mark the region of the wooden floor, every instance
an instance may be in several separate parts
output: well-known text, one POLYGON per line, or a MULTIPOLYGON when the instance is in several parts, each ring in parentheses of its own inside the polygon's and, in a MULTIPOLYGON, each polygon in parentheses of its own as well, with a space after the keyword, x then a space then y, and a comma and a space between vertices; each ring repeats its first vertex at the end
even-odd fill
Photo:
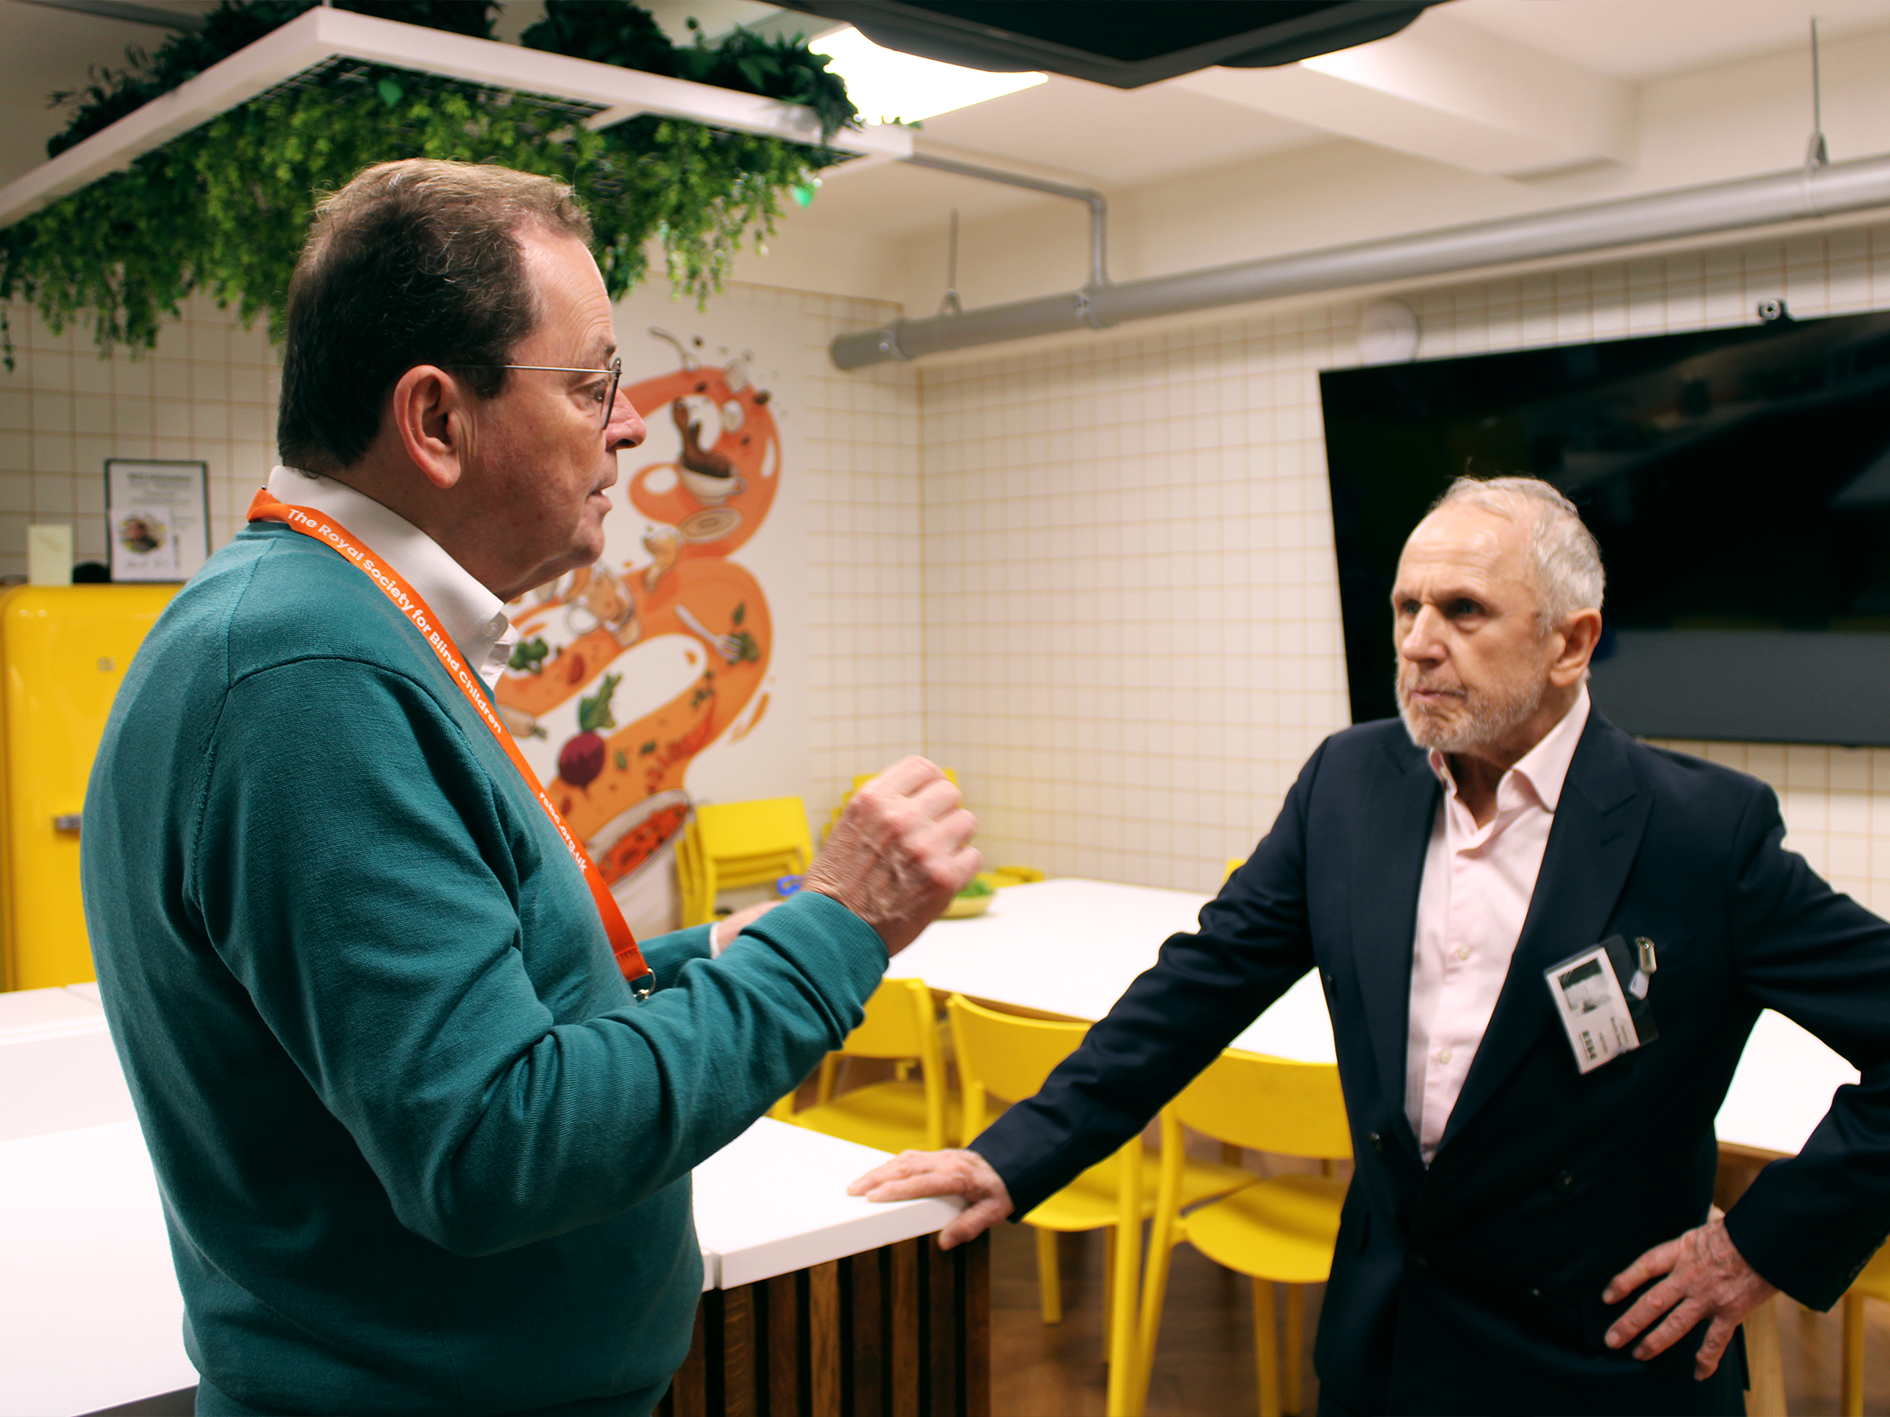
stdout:
MULTIPOLYGON (((1006 1224, 994 1232, 992 1253, 993 1417, 1102 1417, 1107 1376, 1102 1360, 1103 1241, 1100 1232, 1060 1237, 1066 1319, 1057 1327, 1043 1326, 1038 1306, 1033 1235, 1026 1227, 1006 1224)), ((1257 1413, 1257 1390, 1251 1342, 1251 1306, 1247 1279, 1222 1270, 1185 1245, 1176 1252, 1150 1390, 1148 1417, 1257 1413)), ((1839 1412, 1839 1313, 1814 1314, 1787 1302, 1781 1332, 1789 1412, 1798 1417, 1822 1417, 1839 1412)), ((1871 1304, 1866 1329, 1866 1414, 1890 1414, 1890 1305, 1871 1304)), ((1305 1370, 1306 1411, 1316 1409, 1318 1383, 1310 1361, 1320 1290, 1309 1292, 1305 1370)))

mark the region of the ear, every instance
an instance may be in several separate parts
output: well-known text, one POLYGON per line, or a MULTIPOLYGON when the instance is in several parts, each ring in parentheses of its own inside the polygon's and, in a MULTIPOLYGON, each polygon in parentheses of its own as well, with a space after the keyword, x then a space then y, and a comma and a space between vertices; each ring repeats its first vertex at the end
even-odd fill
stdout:
POLYGON ((471 394, 461 381, 437 366, 419 365, 405 372, 392 391, 389 418, 410 463, 435 487, 444 490, 453 487, 463 474, 470 435, 471 394))
POLYGON ((1559 630, 1560 648, 1549 669, 1549 681, 1558 688, 1567 688, 1579 682, 1587 670, 1601 634, 1602 620, 1599 610, 1589 609, 1577 612, 1566 621, 1559 630))

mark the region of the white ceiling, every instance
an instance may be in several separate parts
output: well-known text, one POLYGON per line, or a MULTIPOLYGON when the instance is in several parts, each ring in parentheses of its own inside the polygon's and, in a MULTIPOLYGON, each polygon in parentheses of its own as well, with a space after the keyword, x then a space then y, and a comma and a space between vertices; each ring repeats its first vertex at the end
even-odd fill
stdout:
POLYGON ((1785 49, 1805 49, 1810 18, 1817 16, 1822 41, 1890 27, 1890 7, 1881 0, 1453 0, 1446 9, 1454 17, 1606 75, 1631 80, 1661 77, 1785 49))
MULTIPOLYGON (((1303 71, 1214 71, 1128 92, 1055 75, 1041 86, 926 121, 920 143, 960 156, 1118 190, 1184 174, 1217 169, 1340 136, 1401 149, 1434 160, 1454 142, 1485 154, 1462 165, 1502 175, 1611 155, 1605 126, 1639 82, 1769 53, 1803 51, 1810 14, 1830 39, 1890 27, 1890 0, 1453 0, 1427 13, 1406 35, 1427 37, 1426 70, 1401 91, 1372 91, 1370 76, 1315 76, 1303 71), (1561 149, 1552 141, 1560 113, 1546 98, 1530 132, 1505 145, 1501 129, 1527 127, 1521 118, 1505 118, 1518 66, 1587 99, 1595 135, 1561 149), (1422 82, 1466 89, 1480 78, 1487 92, 1440 116, 1423 106, 1422 82), (1399 104, 1432 122, 1426 134, 1403 140, 1399 104), (1492 63, 1490 53, 1507 54, 1516 64, 1492 63)), ((9 0, 0 0, 0 186, 35 165, 62 117, 44 106, 49 91, 82 85, 93 65, 120 65, 127 45, 157 46, 167 31, 9 0)), ((862 235, 896 236, 937 225, 954 205, 970 219, 1052 199, 903 167, 829 180, 806 219, 862 235)), ((681 17, 694 12, 711 35, 738 21, 774 29, 825 28, 825 23, 746 0, 652 0, 665 27, 682 34, 681 17)), ((536 0, 512 0, 500 31, 509 37, 540 10, 536 0)), ((215 0, 143 0, 165 8, 202 11, 215 0)))

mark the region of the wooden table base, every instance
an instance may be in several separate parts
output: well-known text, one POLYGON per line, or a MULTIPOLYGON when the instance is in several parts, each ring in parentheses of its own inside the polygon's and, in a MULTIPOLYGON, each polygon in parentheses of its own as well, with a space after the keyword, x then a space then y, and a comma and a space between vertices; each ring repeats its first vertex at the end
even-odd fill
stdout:
POLYGON ((990 1417, 989 1241, 986 1237, 943 1254, 927 1236, 728 1290, 707 1291, 699 1307, 691 1352, 656 1411, 660 1417, 990 1417))

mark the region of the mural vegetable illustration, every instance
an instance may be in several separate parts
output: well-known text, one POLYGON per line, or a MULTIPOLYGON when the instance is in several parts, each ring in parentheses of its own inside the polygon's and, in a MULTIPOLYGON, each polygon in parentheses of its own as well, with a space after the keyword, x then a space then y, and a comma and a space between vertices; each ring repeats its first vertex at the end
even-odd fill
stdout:
POLYGON ((565 743, 559 754, 559 775, 567 785, 583 789, 598 777, 604 768, 607 750, 606 743, 599 730, 617 727, 609 700, 623 677, 619 674, 606 674, 596 695, 580 699, 578 710, 580 732, 565 743))

